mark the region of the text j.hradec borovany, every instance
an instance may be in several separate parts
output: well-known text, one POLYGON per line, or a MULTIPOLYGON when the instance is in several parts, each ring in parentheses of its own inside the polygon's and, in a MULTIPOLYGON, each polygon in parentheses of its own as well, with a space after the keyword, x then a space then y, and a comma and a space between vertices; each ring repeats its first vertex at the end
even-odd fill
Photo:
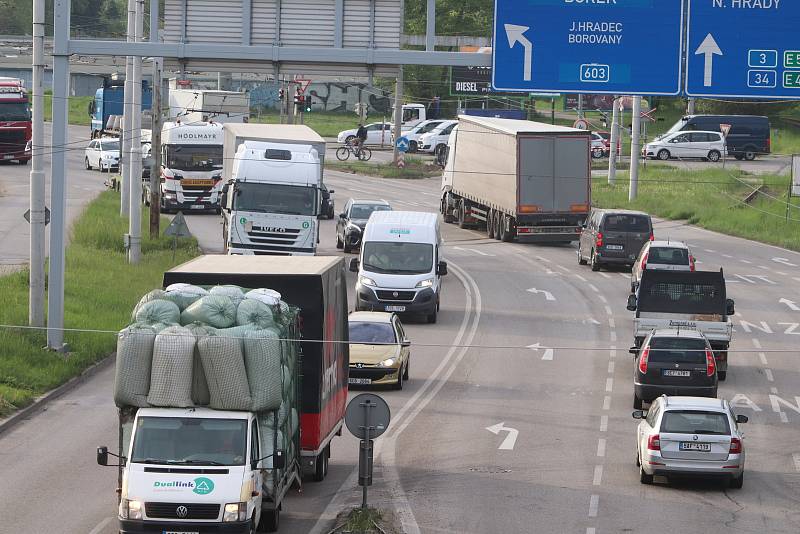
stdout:
POLYGON ((622 22, 573 21, 569 30, 568 39, 568 43, 585 44, 620 44, 622 39, 623 26, 622 22))

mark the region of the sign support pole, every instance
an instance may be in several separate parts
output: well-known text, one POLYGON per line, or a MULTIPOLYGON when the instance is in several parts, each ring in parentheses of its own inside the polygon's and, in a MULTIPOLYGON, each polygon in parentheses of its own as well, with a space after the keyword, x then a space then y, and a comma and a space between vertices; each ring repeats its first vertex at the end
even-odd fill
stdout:
MULTIPOLYGON (((129 196, 129 242, 128 259, 131 264, 139 263, 141 254, 142 178, 141 133, 142 71, 142 58, 134 55, 132 68, 133 76, 133 109, 131 127, 128 132, 130 151, 129 196)), ((144 12, 144 0, 135 0, 135 25, 134 42, 142 41, 144 12)))
POLYGON ((612 103, 613 109, 611 130, 609 160, 608 183, 610 185, 615 185, 617 165, 617 147, 619 143, 619 110, 620 100, 617 96, 612 103))
POLYGON ((641 96, 633 96, 633 103, 632 120, 631 143, 630 170, 630 178, 629 201, 632 202, 637 198, 638 194, 639 167, 640 149, 641 101, 641 96))
POLYGON ((33 37, 32 108, 32 165, 30 175, 30 231, 29 326, 42 327, 45 323, 44 304, 45 292, 45 192, 44 151, 44 99, 43 82, 45 67, 44 47, 45 25, 45 0, 33 0, 33 37))
MULTIPOLYGON (((120 171, 122 180, 120 211, 120 215, 126 218, 129 214, 130 190, 130 165, 131 161, 130 152, 131 148, 130 137, 130 131, 132 127, 133 105, 133 56, 126 56, 126 66, 123 97, 123 118, 120 129, 121 140, 121 167, 120 171)), ((135 0, 128 0, 127 13, 127 43, 133 43, 135 32, 135 0)), ((101 125, 102 129, 106 125, 101 125)))
MULTIPOLYGON (((153 58, 152 117, 151 152, 153 162, 150 173, 150 214, 149 225, 151 238, 156 239, 160 232, 160 183, 161 161, 161 139, 162 119, 161 114, 162 58, 153 58)), ((159 42, 159 0, 150 0, 150 42, 159 42)))
MULTIPOLYGON (((403 96, 403 67, 401 64, 398 68, 395 93, 395 103, 393 132, 395 140, 399 139, 402 134, 401 128, 403 112, 402 108, 403 96)), ((395 165, 397 165, 400 157, 397 148, 396 143, 394 143, 393 154, 393 160, 395 165)))

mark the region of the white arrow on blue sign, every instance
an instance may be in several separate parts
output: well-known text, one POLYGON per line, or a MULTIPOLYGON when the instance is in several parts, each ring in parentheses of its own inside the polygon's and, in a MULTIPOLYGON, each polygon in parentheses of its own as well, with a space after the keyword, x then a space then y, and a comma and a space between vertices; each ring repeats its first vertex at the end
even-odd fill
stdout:
POLYGON ((407 152, 409 148, 409 141, 407 137, 403 136, 396 141, 396 147, 399 152, 407 152))
MULTIPOLYGON (((493 59, 493 90, 505 91, 626 94, 651 95, 677 95, 681 91, 683 19, 684 0, 635 0, 596 2, 573 0, 495 0, 493 59)), ((724 0, 729 3, 737 0, 724 0)))

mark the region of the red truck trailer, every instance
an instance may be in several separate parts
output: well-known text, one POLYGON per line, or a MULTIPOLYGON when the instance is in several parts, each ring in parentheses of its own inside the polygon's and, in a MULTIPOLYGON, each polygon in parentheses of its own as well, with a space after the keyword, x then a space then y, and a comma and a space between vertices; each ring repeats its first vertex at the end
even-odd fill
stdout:
POLYGON ((28 95, 22 80, 15 78, 0 77, 0 161, 16 161, 22 165, 27 164, 31 158, 32 121, 28 95))

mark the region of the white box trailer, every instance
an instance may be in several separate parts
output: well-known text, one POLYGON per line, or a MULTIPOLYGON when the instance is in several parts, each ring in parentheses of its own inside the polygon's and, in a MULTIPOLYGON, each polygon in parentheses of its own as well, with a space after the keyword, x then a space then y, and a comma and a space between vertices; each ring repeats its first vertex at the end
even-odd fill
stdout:
POLYGON ((169 114, 172 121, 179 120, 184 123, 207 122, 211 121, 221 123, 242 123, 249 119, 250 107, 250 94, 244 92, 209 90, 185 89, 170 89, 169 94, 169 114))
POLYGON ((588 131, 529 121, 461 115, 456 128, 451 135, 447 160, 443 174, 441 208, 445 222, 457 222, 460 227, 484 227, 489 236, 503 241, 564 242, 576 240, 591 205, 591 164, 590 151, 591 135, 588 131))

